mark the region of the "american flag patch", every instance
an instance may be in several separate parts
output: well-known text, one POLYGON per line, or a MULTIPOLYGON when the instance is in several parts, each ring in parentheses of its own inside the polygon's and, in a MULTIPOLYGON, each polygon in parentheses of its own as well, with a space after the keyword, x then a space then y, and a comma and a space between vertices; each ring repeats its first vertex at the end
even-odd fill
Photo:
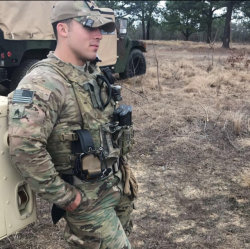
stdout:
POLYGON ((14 92, 13 101, 13 103, 32 103, 32 100, 34 95, 34 91, 18 89, 17 88, 14 92))

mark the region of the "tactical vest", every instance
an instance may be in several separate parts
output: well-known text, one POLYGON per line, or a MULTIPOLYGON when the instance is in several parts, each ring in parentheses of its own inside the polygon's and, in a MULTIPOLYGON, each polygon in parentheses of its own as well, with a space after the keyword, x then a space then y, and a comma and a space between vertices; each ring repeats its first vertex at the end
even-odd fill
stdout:
POLYGON ((52 68, 54 70, 64 78, 64 79, 73 86, 75 96, 71 96, 78 103, 83 122, 83 127, 70 127, 65 123, 60 123, 55 126, 47 142, 47 149, 51 156, 57 170, 62 171, 72 168, 74 156, 71 152, 70 143, 76 139, 72 130, 83 129, 87 129, 90 133, 93 139, 96 150, 102 146, 106 147, 104 153, 108 163, 111 164, 120 156, 120 148, 110 148, 111 141, 107 141, 112 138, 104 131, 109 132, 109 128, 104 125, 108 123, 112 120, 112 116, 115 109, 115 103, 112 98, 103 111, 100 107, 100 99, 98 99, 98 95, 101 89, 101 97, 105 103, 108 97, 107 91, 107 87, 105 84, 100 87, 96 79, 97 74, 100 74, 96 67, 91 65, 88 68, 89 72, 84 72, 75 68, 72 64, 67 64, 57 59, 48 58, 32 66, 27 73, 40 66, 44 66, 52 68), (104 135, 106 139, 106 146, 104 146, 104 135))

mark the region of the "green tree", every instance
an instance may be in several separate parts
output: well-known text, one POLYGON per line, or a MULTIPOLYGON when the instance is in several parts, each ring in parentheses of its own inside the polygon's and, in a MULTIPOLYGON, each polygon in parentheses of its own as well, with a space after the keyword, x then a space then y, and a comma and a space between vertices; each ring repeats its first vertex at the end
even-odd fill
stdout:
POLYGON ((127 1, 127 6, 126 4, 125 10, 128 14, 132 16, 132 17, 135 23, 136 22, 140 21, 141 22, 143 39, 145 39, 149 40, 150 38, 150 33, 152 25, 155 24, 156 20, 156 15, 160 13, 160 8, 159 10, 158 3, 161 1, 127 1))
POLYGON ((116 16, 120 18, 121 18, 127 15, 127 13, 124 9, 124 7, 126 4, 126 2, 124 1, 109 1, 111 0, 105 1, 101 1, 97 0, 96 3, 99 6, 97 7, 104 8, 109 8, 113 10, 114 10, 116 16))
POLYGON ((203 16, 201 18, 201 23, 205 22, 204 23, 207 27, 206 26, 207 36, 207 43, 210 43, 212 39, 212 35, 213 27, 212 29, 213 21, 216 19, 220 19, 226 15, 224 13, 219 15, 215 13, 216 11, 222 9, 224 6, 225 8, 225 3, 220 1, 208 1, 202 0, 200 4, 201 11, 203 16))
POLYGON ((165 25, 166 29, 173 32, 177 30, 181 32, 184 35, 186 42, 192 34, 197 32, 199 31, 201 26, 200 23, 201 12, 200 11, 200 2, 194 1, 166 1, 165 6, 166 4, 166 9, 164 13, 163 12, 163 16, 166 22, 165 25))
POLYGON ((150 34, 151 28, 156 22, 156 15, 160 13, 160 8, 159 10, 158 3, 161 1, 99 1, 97 2, 98 6, 100 6, 110 8, 115 10, 116 15, 120 16, 118 17, 123 17, 128 16, 131 23, 141 22, 142 31, 143 39, 145 39, 149 40, 150 38, 150 34))
POLYGON ((213 36, 215 41, 220 41, 220 43, 223 39, 223 35, 224 29, 225 20, 220 18, 218 19, 213 20, 213 25, 212 34, 212 38, 213 36))
POLYGON ((226 1, 226 8, 227 8, 225 21, 223 37, 223 42, 222 47, 227 48, 229 48, 230 41, 231 23, 232 15, 234 11, 235 13, 240 10, 241 6, 241 3, 242 5, 244 1, 226 1))
POLYGON ((241 19, 242 22, 245 27, 249 30, 250 30, 250 1, 244 1, 242 4, 240 9, 242 14, 243 14, 242 18, 241 19))

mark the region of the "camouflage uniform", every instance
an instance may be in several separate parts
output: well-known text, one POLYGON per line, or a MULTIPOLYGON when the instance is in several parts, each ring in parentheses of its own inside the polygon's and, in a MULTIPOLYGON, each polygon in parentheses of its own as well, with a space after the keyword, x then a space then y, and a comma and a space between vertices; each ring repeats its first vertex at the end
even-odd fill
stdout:
MULTIPOLYGON (((44 199, 55 204, 59 207, 63 208, 70 204, 76 197, 76 188, 81 191, 82 197, 81 204, 75 211, 66 213, 64 217, 67 222, 64 236, 73 248, 84 248, 92 249, 96 248, 109 249, 132 248, 125 234, 131 233, 132 225, 130 217, 133 207, 133 198, 123 194, 124 183, 122 179, 121 169, 115 174, 90 182, 83 182, 76 178, 73 186, 65 182, 60 178, 60 174, 70 173, 73 165, 75 155, 71 155, 70 141, 61 141, 59 136, 62 132, 66 134, 78 129, 82 129, 87 122, 82 118, 72 85, 50 66, 42 65, 33 69, 19 84, 17 89, 25 89, 35 92, 31 103, 13 103, 13 91, 9 96, 9 134, 10 154, 13 163, 25 178, 32 189, 44 199)), ((70 72, 66 72, 69 77, 80 77, 84 72, 67 63, 67 68, 71 68, 70 72)), ((100 71, 92 66, 86 66, 85 77, 91 77, 100 71)), ((54 62, 62 65, 66 65, 50 52, 49 58, 54 62)))

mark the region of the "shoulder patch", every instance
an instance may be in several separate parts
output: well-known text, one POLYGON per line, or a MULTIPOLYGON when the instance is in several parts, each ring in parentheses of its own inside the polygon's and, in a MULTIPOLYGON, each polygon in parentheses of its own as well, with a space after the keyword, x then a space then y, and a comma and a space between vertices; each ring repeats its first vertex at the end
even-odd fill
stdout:
POLYGON ((14 94, 12 102, 15 103, 32 103, 32 102, 34 95, 34 91, 18 89, 17 88, 14 92, 14 94))

